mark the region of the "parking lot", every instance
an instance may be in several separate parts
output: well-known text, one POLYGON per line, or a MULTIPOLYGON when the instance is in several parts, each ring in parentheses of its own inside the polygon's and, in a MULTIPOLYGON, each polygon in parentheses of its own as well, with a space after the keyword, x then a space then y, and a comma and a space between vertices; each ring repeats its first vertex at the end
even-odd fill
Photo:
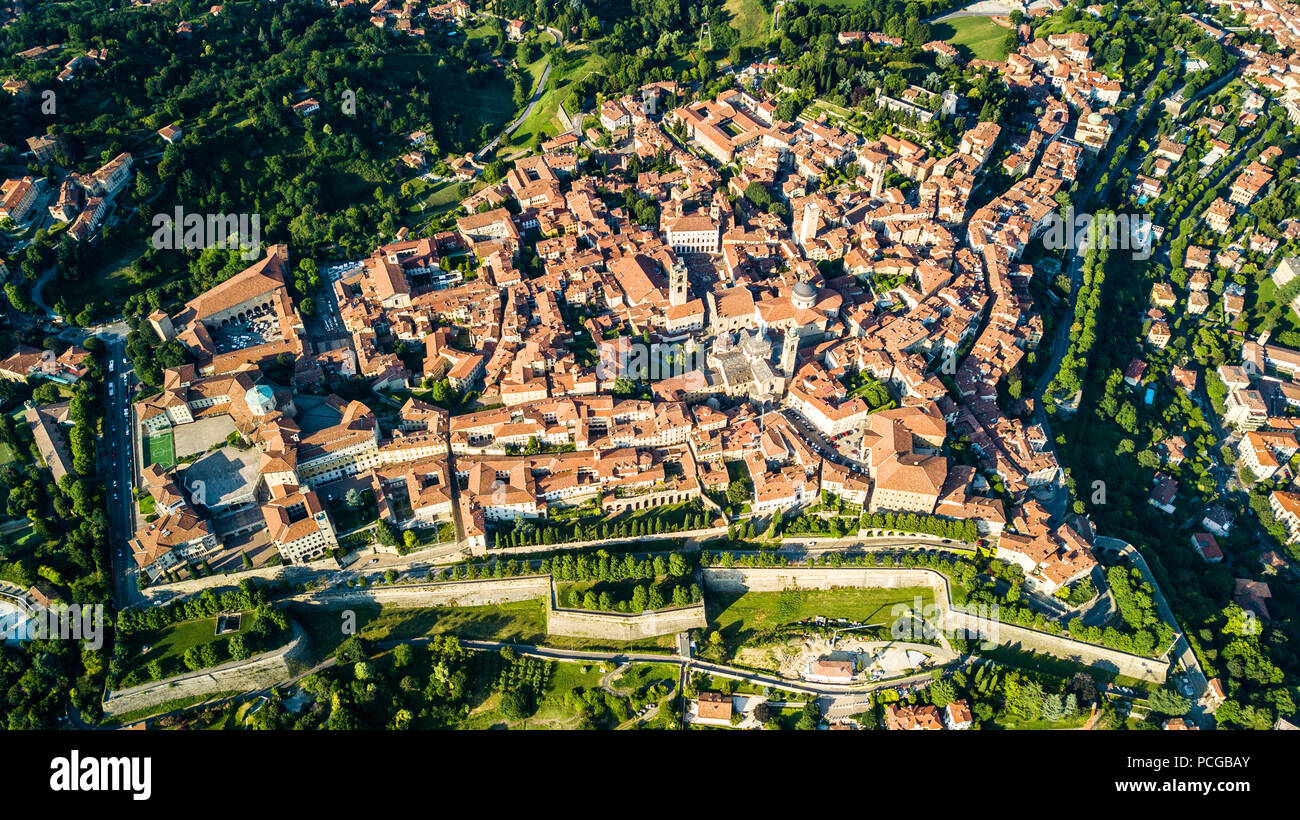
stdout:
POLYGON ((320 321, 326 331, 332 333, 343 330, 334 290, 334 282, 361 269, 363 264, 361 260, 332 265, 321 268, 322 291, 321 298, 317 300, 320 321))
POLYGON ((234 322, 212 331, 212 337, 218 353, 223 353, 255 346, 270 341, 275 341, 282 338, 277 317, 268 314, 234 322))

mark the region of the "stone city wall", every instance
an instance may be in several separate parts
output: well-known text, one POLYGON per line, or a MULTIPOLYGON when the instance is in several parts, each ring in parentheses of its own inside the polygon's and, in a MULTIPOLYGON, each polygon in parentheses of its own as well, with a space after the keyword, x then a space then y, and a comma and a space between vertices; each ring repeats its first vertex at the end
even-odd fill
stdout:
POLYGON ((284 646, 242 661, 234 661, 215 667, 144 684, 107 694, 102 704, 105 714, 111 717, 160 706, 173 701, 223 692, 256 690, 289 680, 294 674, 291 663, 305 658, 309 641, 298 626, 294 623, 294 638, 284 646))
POLYGON ((887 588, 926 587, 933 591, 935 604, 941 615, 937 626, 946 631, 963 630, 966 634, 1023 651, 1039 652, 1084 665, 1142 680, 1164 683, 1170 664, 1164 660, 1144 657, 1000 621, 990 621, 952 607, 947 578, 937 571, 921 568, 831 568, 779 567, 775 568, 713 567, 702 570, 707 588, 737 592, 750 591, 781 591, 790 589, 887 588))

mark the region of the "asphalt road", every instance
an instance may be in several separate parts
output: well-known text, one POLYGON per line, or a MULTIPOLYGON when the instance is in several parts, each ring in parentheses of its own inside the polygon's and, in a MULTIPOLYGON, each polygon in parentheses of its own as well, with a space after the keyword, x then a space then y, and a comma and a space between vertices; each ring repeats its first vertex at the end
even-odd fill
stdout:
MULTIPOLYGON (((1099 536, 1097 540, 1100 547, 1117 551, 1122 556, 1129 557, 1153 589, 1159 615, 1174 628, 1177 636, 1169 654, 1172 660, 1181 664, 1185 668, 1198 700, 1204 696, 1208 688, 1208 682, 1201 666, 1185 637, 1182 629, 1145 559, 1135 547, 1119 539, 1099 536)), ((1198 703, 1193 709, 1197 712, 1201 712, 1203 708, 1198 703)))
POLYGON ((138 569, 131 555, 127 542, 135 530, 133 497, 134 491, 134 444, 131 432, 132 423, 129 396, 134 383, 134 375, 125 352, 125 325, 118 324, 97 334, 107 342, 109 360, 113 366, 112 372, 105 372, 106 382, 113 385, 112 395, 105 395, 105 417, 104 436, 100 441, 101 460, 107 464, 106 475, 113 573, 115 598, 120 608, 144 600, 137 586, 138 569))

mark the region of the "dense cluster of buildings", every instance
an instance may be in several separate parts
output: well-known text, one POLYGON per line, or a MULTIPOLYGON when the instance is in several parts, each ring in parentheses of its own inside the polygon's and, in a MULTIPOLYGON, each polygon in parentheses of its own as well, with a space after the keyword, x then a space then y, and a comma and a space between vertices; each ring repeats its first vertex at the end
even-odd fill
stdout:
MULTIPOLYGON (((1041 428, 1002 411, 996 389, 1042 339, 1042 324, 1027 291, 1031 270, 1016 259, 1056 209, 1054 195, 1071 185, 1083 156, 1106 147, 1119 89, 1092 70, 1086 36, 1071 33, 1029 43, 994 70, 1041 101, 1043 113, 1002 163, 1019 181, 974 212, 967 206, 977 177, 1000 149, 1001 128, 977 123, 948 156, 894 135, 869 142, 824 119, 781 122, 771 101, 740 88, 671 109, 683 91, 673 83, 652 83, 599 109, 612 142, 581 172, 575 135, 550 141, 473 197, 455 230, 385 245, 330 284, 348 346, 314 351, 284 288, 285 248, 276 247, 252 267, 188 303, 179 314, 148 317, 161 339, 180 339, 197 364, 168 371, 164 391, 137 404, 138 423, 151 434, 213 414, 227 414, 262 452, 257 500, 266 510, 312 512, 311 488, 367 474, 385 515, 402 528, 459 519, 459 537, 484 549, 492 520, 547 516, 553 507, 599 500, 608 511, 693 499, 728 485, 728 462, 743 461, 753 482, 751 508, 759 514, 801 506, 826 491, 873 512, 913 513, 973 521, 1047 593, 1097 566, 1086 541, 1068 525, 1052 523, 1030 494, 1060 481, 1060 468, 1041 428), (475 391, 484 410, 453 416, 413 399, 389 430, 364 405, 344 403, 339 424, 306 434, 294 424, 293 393, 266 386, 258 367, 291 360, 293 390, 318 390, 358 377, 381 391, 444 378, 456 391, 475 391), (792 220, 731 203, 714 163, 734 163, 733 195, 756 183, 789 207, 792 220), (618 201, 629 190, 658 207, 659 224, 644 225, 618 201), (822 188, 824 172, 856 164, 854 184, 822 188), (945 453, 955 438, 966 443, 975 463, 953 463, 945 453), (887 390, 888 407, 868 406, 862 386, 887 390), (885 184, 891 172, 916 181, 910 195, 885 184), (844 273, 829 278, 817 262, 838 261, 844 273), (244 334, 242 344, 222 345, 230 325, 244 334), (628 384, 650 383, 640 399, 625 397, 628 384), (527 271, 520 260, 527 244, 537 252, 527 271), (626 173, 633 156, 643 165, 633 179, 626 173), (408 351, 423 349, 418 370, 408 351)), ((267 511, 268 528, 291 535, 304 526, 267 511)), ((951 114, 953 95, 939 95, 936 114, 951 114)), ((313 544, 330 546, 325 527, 313 544)))

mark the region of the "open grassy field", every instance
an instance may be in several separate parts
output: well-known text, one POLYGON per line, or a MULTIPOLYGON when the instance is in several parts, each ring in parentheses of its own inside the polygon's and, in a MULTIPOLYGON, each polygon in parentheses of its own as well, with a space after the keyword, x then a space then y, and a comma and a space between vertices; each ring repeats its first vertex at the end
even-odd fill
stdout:
POLYGON ((1008 30, 995 24, 990 18, 973 16, 956 18, 932 24, 933 39, 946 41, 961 50, 978 59, 991 60, 1003 60, 1007 54, 1004 44, 1008 30))
POLYGON ((134 644, 141 647, 148 646, 148 650, 128 658, 125 666, 126 670, 142 669, 153 661, 158 660, 166 674, 177 674, 184 671, 183 656, 187 649, 226 639, 235 634, 241 634, 247 630, 253 620, 247 612, 241 620, 239 633, 231 632, 218 636, 216 632, 216 617, 179 622, 157 630, 150 630, 133 637, 134 644))
POLYGON ((1003 716, 994 720, 989 728, 1010 730, 1078 729, 1088 722, 1090 715, 1090 710, 1082 709, 1070 717, 1055 721, 1041 719, 1030 721, 1026 721, 1010 716, 1003 716))
MULTIPOLYGON (((742 43, 752 46, 765 41, 772 33, 772 14, 757 0, 725 0, 724 9, 730 16, 729 24, 740 32, 742 43)), ((850 8, 861 5, 862 0, 812 0, 808 5, 842 8, 850 8)))
POLYGON ((896 618, 890 613, 896 605, 913 606, 917 598, 924 605, 932 603, 933 597, 930 589, 917 587, 893 589, 848 589, 775 592, 722 593, 718 592, 705 593, 709 622, 708 630, 720 631, 726 646, 741 646, 757 633, 818 616, 847 619, 859 623, 888 625, 896 618))
POLYGON ((562 125, 556 115, 563 101, 570 94, 573 83, 604 69, 604 60, 585 44, 567 48, 570 63, 564 69, 554 68, 548 78, 546 88, 532 112, 520 125, 510 139, 511 145, 528 145, 535 136, 540 134, 544 138, 549 138, 560 132, 562 125))
POLYGON ((672 654, 676 647, 676 636, 671 634, 633 641, 624 641, 554 636, 548 636, 542 641, 546 646, 560 649, 615 652, 636 652, 672 654))
MULTIPOLYGON (((524 643, 541 643, 545 636, 545 611, 542 599, 489 606, 453 608, 448 607, 402 608, 367 605, 352 607, 351 611, 356 613, 357 636, 369 641, 382 641, 451 633, 467 639, 506 640, 524 643)), ((341 613, 337 611, 302 610, 293 614, 310 636, 314 652, 321 658, 329 656, 346 637, 341 628, 341 613)))
POLYGON ((631 694, 639 691, 661 682, 671 685, 676 685, 679 675, 679 667, 671 664, 653 663, 636 663, 621 675, 610 682, 612 688, 621 693, 631 694))
POLYGON ((1285 332, 1300 332, 1300 317, 1278 298, 1278 288, 1270 277, 1265 277, 1255 286, 1255 297, 1253 303, 1248 302, 1247 313, 1252 327, 1258 327, 1269 312, 1275 306, 1281 308, 1281 313, 1274 331, 1274 338, 1285 332))
POLYGON ((522 720, 509 720, 500 712, 501 692, 483 687, 477 694, 478 701, 472 705, 469 715, 457 725, 461 729, 515 729, 519 730, 578 729, 579 717, 564 703, 565 695, 576 689, 597 689, 605 672, 601 666, 564 662, 554 662, 549 681, 539 699, 534 714, 522 720))
MULTIPOLYGON (((406 205, 406 212, 416 221, 423 219, 431 219, 458 205, 461 199, 459 192, 460 181, 448 179, 432 183, 416 180, 417 188, 406 205)), ((481 183, 476 183, 470 185, 471 192, 478 188, 482 187, 481 183)))
POLYGON ((27 522, 26 526, 20 527, 11 531, 0 533, 0 554, 9 559, 25 556, 32 548, 41 543, 41 539, 31 524, 27 522))
POLYGON ((767 37, 771 32, 771 17, 757 0, 725 0, 724 9, 731 15, 730 24, 740 32, 742 43, 753 44, 767 37))
MULTIPOLYGON (((513 602, 495 606, 406 608, 363 605, 350 607, 356 618, 357 636, 373 642, 416 638, 442 634, 454 634, 464 639, 497 640, 575 650, 670 652, 675 646, 675 636, 667 635, 631 642, 547 636, 545 602, 540 598, 534 601, 513 602)), ((347 636, 341 629, 342 612, 299 608, 292 614, 312 639, 313 651, 320 660, 332 654, 347 636)))

